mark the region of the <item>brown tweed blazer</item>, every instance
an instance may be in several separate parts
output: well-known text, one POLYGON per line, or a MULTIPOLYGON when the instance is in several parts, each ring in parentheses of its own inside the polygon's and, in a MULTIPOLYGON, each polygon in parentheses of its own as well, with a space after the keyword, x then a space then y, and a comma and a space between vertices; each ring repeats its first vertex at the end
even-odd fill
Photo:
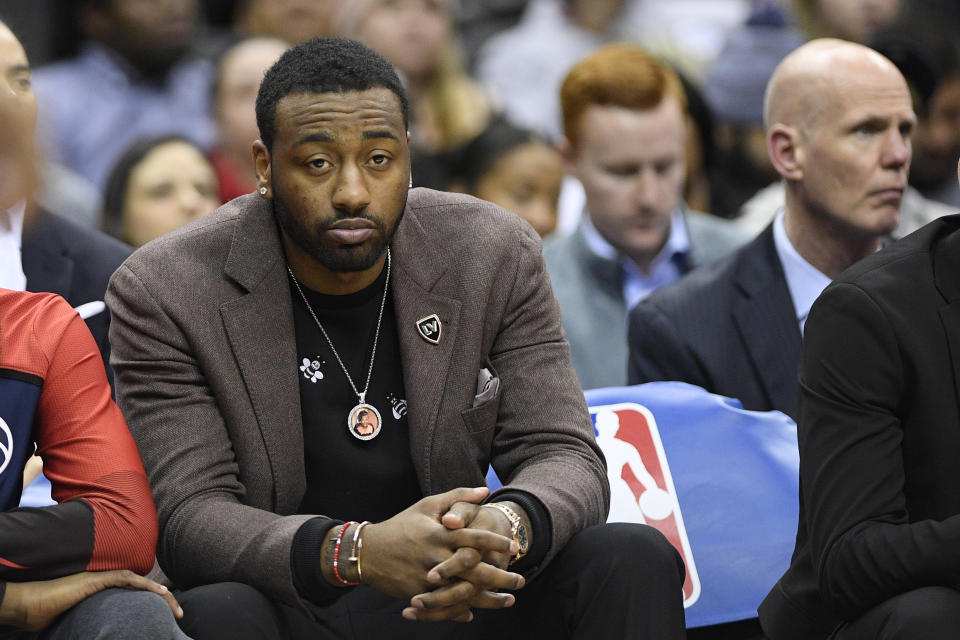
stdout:
MULTIPOLYGON (((269 202, 250 194, 231 201, 206 217, 135 252, 112 277, 106 299, 113 316, 110 335, 117 396, 141 452, 158 507, 161 528, 158 556, 162 568, 180 588, 221 581, 244 581, 282 601, 301 605, 292 581, 290 550, 295 531, 311 515, 294 515, 305 489, 304 455, 290 289, 278 232, 269 202)), ((558 307, 544 268, 539 238, 515 215, 471 197, 414 189, 392 244, 395 276, 392 284, 408 405, 411 454, 424 495, 483 484, 486 467, 491 463, 508 488, 522 489, 540 497, 553 521, 550 559, 576 531, 605 520, 609 497, 603 462, 561 328, 558 307), (499 395, 473 409, 479 369, 486 366, 500 378, 499 395), (435 312, 443 322, 442 340, 435 346, 418 336, 416 321, 435 312)))

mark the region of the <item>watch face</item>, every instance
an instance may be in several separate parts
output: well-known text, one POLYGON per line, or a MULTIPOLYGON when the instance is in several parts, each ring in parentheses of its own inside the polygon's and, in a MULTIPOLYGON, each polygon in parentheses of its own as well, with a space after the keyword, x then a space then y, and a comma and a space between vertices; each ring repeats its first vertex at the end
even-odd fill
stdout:
POLYGON ((525 554, 528 550, 528 540, 526 528, 523 526, 518 527, 516 536, 518 545, 520 548, 520 553, 525 554))

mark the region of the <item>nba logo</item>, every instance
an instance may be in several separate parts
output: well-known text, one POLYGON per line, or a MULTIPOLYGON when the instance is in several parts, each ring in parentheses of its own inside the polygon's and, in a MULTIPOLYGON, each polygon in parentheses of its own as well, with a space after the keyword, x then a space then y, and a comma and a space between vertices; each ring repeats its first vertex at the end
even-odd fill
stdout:
POLYGON ((686 575, 683 587, 684 607, 691 607, 700 596, 700 583, 667 460, 654 417, 646 407, 633 403, 616 404, 589 407, 593 416, 598 443, 606 458, 611 495, 611 507, 608 522, 631 522, 647 524, 659 530, 681 554, 686 568, 686 575))

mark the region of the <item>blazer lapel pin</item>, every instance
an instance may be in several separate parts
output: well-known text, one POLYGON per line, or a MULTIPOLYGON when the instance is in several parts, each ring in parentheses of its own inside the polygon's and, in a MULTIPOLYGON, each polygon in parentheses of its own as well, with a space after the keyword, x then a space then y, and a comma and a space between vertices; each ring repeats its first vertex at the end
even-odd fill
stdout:
POLYGON ((418 332, 421 337, 428 342, 435 345, 439 344, 442 334, 442 324, 437 314, 432 314, 417 321, 416 326, 418 332))

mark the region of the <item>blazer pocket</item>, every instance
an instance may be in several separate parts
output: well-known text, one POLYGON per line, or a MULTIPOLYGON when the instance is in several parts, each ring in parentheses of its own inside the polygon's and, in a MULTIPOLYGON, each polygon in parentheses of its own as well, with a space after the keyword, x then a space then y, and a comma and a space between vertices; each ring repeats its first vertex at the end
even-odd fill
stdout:
POLYGON ((498 413, 500 397, 499 387, 495 394, 477 406, 461 411, 461 416, 464 423, 469 432, 474 433, 478 433, 486 431, 493 428, 496 424, 498 413))

